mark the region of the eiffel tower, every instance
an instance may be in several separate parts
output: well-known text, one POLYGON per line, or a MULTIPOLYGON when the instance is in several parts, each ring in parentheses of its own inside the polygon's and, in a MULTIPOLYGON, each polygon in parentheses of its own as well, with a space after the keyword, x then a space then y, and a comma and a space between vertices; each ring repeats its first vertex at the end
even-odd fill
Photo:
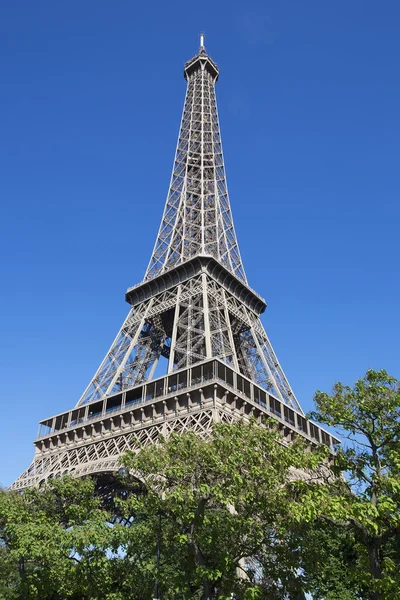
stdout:
POLYGON ((207 436, 214 423, 273 416, 287 441, 300 434, 311 444, 323 443, 331 446, 338 441, 326 431, 306 419, 273 350, 259 317, 266 308, 265 301, 248 285, 237 242, 228 195, 215 92, 220 70, 206 51, 201 34, 199 52, 183 66, 187 89, 171 180, 161 224, 151 258, 142 283, 128 289, 125 297, 131 308, 110 349, 75 407, 41 421, 32 464, 10 487, 17 489, 41 484, 49 478, 67 473, 80 477, 91 474, 101 478, 111 477, 118 471, 120 456, 127 450, 155 443, 160 435, 193 431, 202 436, 207 436))

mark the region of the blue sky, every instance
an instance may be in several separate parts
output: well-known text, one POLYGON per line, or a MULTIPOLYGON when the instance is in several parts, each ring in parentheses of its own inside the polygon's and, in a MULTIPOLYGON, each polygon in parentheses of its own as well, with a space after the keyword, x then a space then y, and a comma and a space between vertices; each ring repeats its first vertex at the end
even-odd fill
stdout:
POLYGON ((200 4, 93 0, 61 2, 4 2, 0 9, 0 196, 1 200, 0 243, 1 269, 0 328, 1 401, 0 482, 8 486, 30 463, 39 420, 74 406, 107 350, 127 312, 124 290, 142 279, 156 237, 168 186, 185 91, 183 63, 197 51, 199 31, 206 31, 206 47, 221 69, 217 93, 230 196, 241 252, 250 285, 269 303, 263 321, 280 361, 304 410, 310 410, 315 389, 329 390, 336 379, 350 384, 369 368, 385 368, 399 378, 399 239, 400 41, 400 4, 394 0, 381 3, 369 0, 250 2, 203 0, 200 4))

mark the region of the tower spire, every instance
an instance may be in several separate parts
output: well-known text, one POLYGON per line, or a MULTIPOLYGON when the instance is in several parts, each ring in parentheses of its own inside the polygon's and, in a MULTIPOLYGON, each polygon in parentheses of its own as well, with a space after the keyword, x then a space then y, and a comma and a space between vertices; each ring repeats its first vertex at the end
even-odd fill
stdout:
POLYGON ((235 233, 227 187, 215 91, 215 84, 219 76, 218 67, 204 50, 204 34, 200 34, 200 52, 184 64, 184 76, 188 83, 172 174, 164 212, 156 243, 145 276, 146 281, 175 267, 196 256, 203 255, 212 256, 220 263, 243 282, 247 282, 235 233))

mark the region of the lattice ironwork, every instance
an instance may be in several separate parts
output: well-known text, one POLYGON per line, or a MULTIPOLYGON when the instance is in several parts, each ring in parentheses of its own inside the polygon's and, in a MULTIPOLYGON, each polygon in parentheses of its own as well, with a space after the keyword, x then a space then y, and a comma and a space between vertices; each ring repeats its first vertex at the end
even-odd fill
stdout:
POLYGON ((163 216, 155 247, 144 279, 150 279, 197 255, 202 254, 213 256, 245 283, 246 278, 241 259, 233 223, 227 188, 221 139, 215 92, 215 84, 219 73, 217 67, 202 47, 199 54, 185 64, 185 74, 188 84, 169 191, 163 216))
MULTIPOLYGON (((83 407, 98 400, 100 404, 111 395, 131 389, 160 375, 162 359, 169 374, 213 358, 218 358, 240 375, 249 379, 299 415, 303 413, 273 350, 260 319, 266 304, 247 284, 236 238, 227 189, 215 93, 215 84, 219 75, 218 68, 201 45, 198 54, 186 63, 184 72, 188 85, 170 186, 158 236, 143 282, 127 291, 127 300, 133 306, 104 359, 76 406, 83 407)), ((77 444, 68 435, 68 442, 42 454, 38 445, 33 465, 13 484, 16 488, 35 484, 54 473, 73 472, 80 475, 117 468, 119 457, 126 448, 135 448, 136 441, 141 444, 154 443, 161 432, 192 430, 201 431, 212 426, 212 412, 202 411, 202 426, 197 417, 188 414, 186 426, 180 417, 161 424, 125 432, 107 439, 100 428, 85 438, 86 442, 77 444)), ((229 413, 221 412, 220 419, 229 420, 229 413)))
POLYGON ((105 395, 137 385, 152 378, 162 355, 168 358, 170 372, 213 357, 219 358, 275 395, 285 403, 301 412, 300 407, 281 368, 258 315, 248 308, 232 293, 220 285, 212 276, 202 273, 169 290, 135 306, 129 314, 111 348, 81 400, 79 405, 101 398, 105 395))
MULTIPOLYGON (((105 472, 117 472, 120 466, 120 458, 126 450, 137 450, 157 442, 160 435, 167 437, 171 432, 180 433, 191 431, 203 437, 207 437, 212 428, 213 418, 212 410, 194 414, 187 414, 175 419, 171 422, 164 422, 144 427, 138 430, 112 437, 106 437, 102 439, 94 439, 88 444, 70 448, 66 446, 60 451, 55 451, 49 454, 37 454, 29 468, 23 473, 13 485, 12 489, 23 489, 24 487, 38 485, 50 476, 68 474, 79 477, 105 472)), ((232 417, 228 418, 232 421, 232 417)))

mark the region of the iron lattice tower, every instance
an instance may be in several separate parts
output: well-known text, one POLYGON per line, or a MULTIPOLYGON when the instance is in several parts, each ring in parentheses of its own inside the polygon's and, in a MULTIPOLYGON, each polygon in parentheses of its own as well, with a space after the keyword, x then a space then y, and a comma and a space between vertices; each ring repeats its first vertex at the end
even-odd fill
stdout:
POLYGON ((336 443, 332 436, 306 419, 273 350, 260 319, 266 307, 264 300, 248 286, 237 242, 228 195, 215 92, 220 70, 207 53, 201 35, 199 52, 183 67, 187 89, 171 180, 161 224, 151 258, 143 282, 127 290, 126 299, 131 309, 108 352, 74 409, 41 421, 33 463, 10 487, 17 489, 38 484, 48 478, 64 473, 74 473, 77 477, 92 473, 107 475, 117 471, 120 456, 128 449, 155 442, 160 435, 191 430, 206 436, 215 421, 231 422, 236 419, 272 415, 277 419, 285 436, 290 438, 296 432, 314 443, 336 443), (167 366, 165 376, 154 377, 162 358, 167 366))

